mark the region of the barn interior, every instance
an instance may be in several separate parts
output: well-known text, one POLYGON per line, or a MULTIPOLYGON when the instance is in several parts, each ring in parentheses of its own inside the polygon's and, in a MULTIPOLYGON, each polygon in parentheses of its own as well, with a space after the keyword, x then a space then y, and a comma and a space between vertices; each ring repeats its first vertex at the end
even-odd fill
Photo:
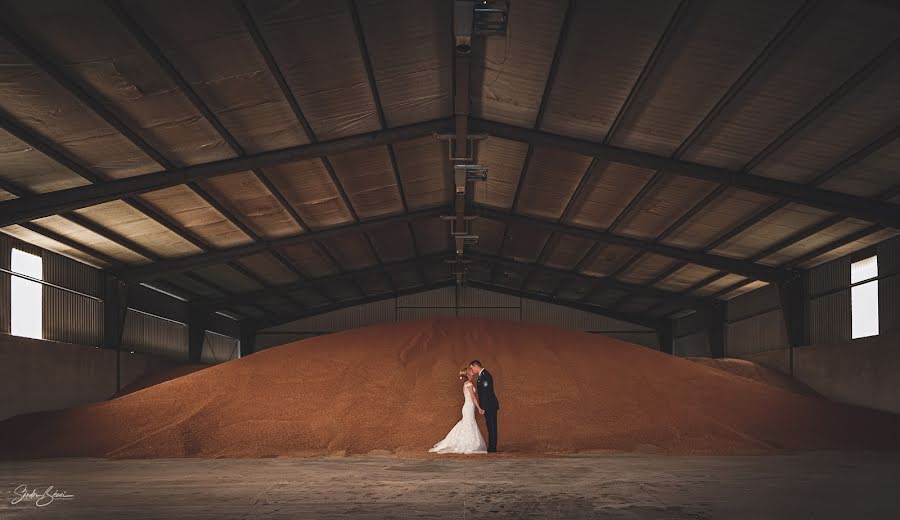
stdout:
POLYGON ((426 518, 459 515, 522 518, 831 518, 896 516, 900 431, 900 11, 892 2, 701 0, 261 0, 157 2, 146 0, 4 0, 0 5, 0 492, 2 518, 426 518), (438 456, 427 452, 459 418, 458 369, 477 357, 495 374, 501 403, 499 454, 438 456))

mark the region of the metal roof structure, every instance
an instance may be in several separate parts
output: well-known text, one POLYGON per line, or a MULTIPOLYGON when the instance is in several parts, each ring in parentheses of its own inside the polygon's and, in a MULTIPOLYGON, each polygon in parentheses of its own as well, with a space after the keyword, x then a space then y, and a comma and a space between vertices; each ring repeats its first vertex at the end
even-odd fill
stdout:
POLYGON ((449 261, 463 247, 467 283, 646 323, 704 308, 896 235, 900 229, 900 10, 888 2, 511 0, 487 2, 509 8, 503 35, 474 35, 461 46, 459 5, 471 10, 473 2, 455 0, 215 1, 11 1, 3 2, 0 49, 0 231, 110 271, 123 280, 146 284, 260 326, 375 299, 454 283, 449 261), (453 168, 468 154, 488 170, 487 181, 456 183, 453 168), (478 238, 477 244, 450 236, 450 223, 478 238))

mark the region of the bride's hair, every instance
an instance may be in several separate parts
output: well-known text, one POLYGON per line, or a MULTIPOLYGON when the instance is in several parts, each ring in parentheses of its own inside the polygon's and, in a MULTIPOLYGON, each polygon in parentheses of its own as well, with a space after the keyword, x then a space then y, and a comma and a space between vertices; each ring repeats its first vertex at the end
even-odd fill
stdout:
POLYGON ((470 381, 470 377, 467 369, 464 369, 459 371, 459 379, 462 381, 470 381))

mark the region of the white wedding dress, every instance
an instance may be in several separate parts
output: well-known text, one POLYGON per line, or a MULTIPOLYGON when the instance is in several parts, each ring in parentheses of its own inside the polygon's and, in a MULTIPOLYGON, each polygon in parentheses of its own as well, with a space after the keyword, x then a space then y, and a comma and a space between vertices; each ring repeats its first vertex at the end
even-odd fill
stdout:
POLYGON ((473 387, 472 383, 466 382, 463 387, 465 401, 462 410, 462 418, 450 431, 444 439, 436 444, 428 451, 438 453, 449 453, 476 454, 487 453, 486 444, 477 424, 475 416, 475 406, 469 388, 473 387))

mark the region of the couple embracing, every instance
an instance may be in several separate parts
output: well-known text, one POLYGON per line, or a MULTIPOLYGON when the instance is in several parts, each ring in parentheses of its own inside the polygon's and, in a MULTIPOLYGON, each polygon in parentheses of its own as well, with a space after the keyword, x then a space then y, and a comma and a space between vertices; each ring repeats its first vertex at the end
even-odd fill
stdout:
POLYGON ((499 409, 499 402, 494 391, 494 384, 492 376, 482 365, 480 361, 474 359, 464 370, 460 371, 459 378, 463 383, 464 405, 462 409, 462 418, 451 430, 443 440, 434 445, 430 452, 441 453, 460 453, 467 454, 490 453, 496 452, 497 438, 497 413, 499 409), (476 421, 476 409, 478 414, 484 416, 488 434, 488 442, 486 446, 476 421))

